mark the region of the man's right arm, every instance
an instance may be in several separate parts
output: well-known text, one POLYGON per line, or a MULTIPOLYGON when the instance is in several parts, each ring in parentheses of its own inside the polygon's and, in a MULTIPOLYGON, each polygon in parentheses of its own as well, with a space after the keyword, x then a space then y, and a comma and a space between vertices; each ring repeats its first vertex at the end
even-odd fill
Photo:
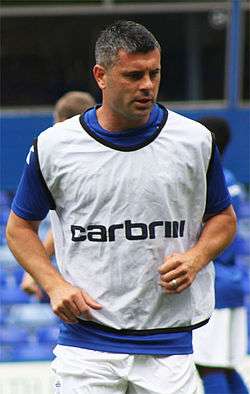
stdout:
POLYGON ((6 234, 6 238, 10 249, 16 258, 23 267, 47 293, 50 298, 52 308, 54 313, 63 320, 68 323, 76 323, 78 318, 82 313, 89 318, 89 308, 100 309, 101 305, 97 303, 84 291, 68 283, 54 267, 51 262, 41 241, 38 236, 39 222, 25 220, 17 215, 12 211, 7 224, 6 234))
POLYGON ((52 308, 55 314, 67 323, 73 323, 77 321, 76 317, 83 313, 88 317, 90 308, 98 309, 102 307, 94 301, 87 293, 77 287, 73 286, 65 280, 59 272, 54 268, 38 235, 39 222, 44 219, 50 209, 55 209, 51 205, 51 200, 37 169, 39 165, 37 155, 34 148, 32 147, 27 157, 25 167, 14 199, 12 205, 12 211, 9 218, 7 226, 6 236, 10 249, 23 267, 45 291, 50 298, 52 308))

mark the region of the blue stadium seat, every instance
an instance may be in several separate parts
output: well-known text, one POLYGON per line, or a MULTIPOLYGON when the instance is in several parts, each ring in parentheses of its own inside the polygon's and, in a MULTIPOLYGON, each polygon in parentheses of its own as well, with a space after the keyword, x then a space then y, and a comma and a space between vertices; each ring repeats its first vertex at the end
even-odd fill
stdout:
POLYGON ((28 342, 29 338, 29 333, 27 329, 18 327, 10 326, 3 326, 1 327, 0 328, 0 343, 2 347, 2 345, 13 344, 18 344, 28 342))
POLYGON ((0 362, 9 362, 14 361, 15 355, 15 346, 7 345, 1 345, 0 358, 0 362))
POLYGON ((23 276, 24 272, 24 270, 21 266, 17 266, 13 268, 12 271, 11 275, 15 278, 15 282, 17 286, 20 286, 23 276))
POLYGON ((8 271, 6 270, 0 270, 0 288, 3 289, 7 288, 12 289, 10 288, 15 288, 19 287, 22 279, 23 274, 23 270, 18 268, 13 269, 8 271))
POLYGON ((0 224, 5 225, 7 224, 8 219, 10 211, 11 210, 7 207, 1 207, 0 212, 0 224))
POLYGON ((39 342, 42 343, 49 343, 54 344, 58 341, 57 340, 59 333, 59 326, 57 325, 53 325, 55 326, 38 328, 37 333, 37 337, 39 342))
POLYGON ((2 269, 11 269, 14 267, 18 266, 15 258, 11 252, 6 244, 2 245, 0 245, 0 264, 2 269))
POLYGON ((18 265, 13 265, 15 266, 7 267, 1 267, 0 272, 0 287, 7 288, 5 287, 11 288, 15 287, 19 287, 21 283, 23 277, 24 271, 22 267, 18 265))
POLYGON ((5 231, 6 226, 2 224, 0 224, 0 245, 6 245, 7 243, 5 231))
POLYGON ((14 360, 12 361, 50 361, 54 359, 53 350, 53 346, 37 344, 30 344, 26 345, 19 345, 16 349, 16 351, 14 355, 14 360))
POLYGON ((1 303, 6 305, 17 304, 21 304, 28 303, 32 301, 31 297, 23 291, 18 287, 7 287, 1 289, 1 303))
POLYGON ((57 323, 57 318, 53 313, 49 304, 43 304, 35 304, 18 305, 14 305, 10 307, 9 314, 7 320, 7 324, 19 325, 19 326, 36 328, 44 326, 51 326, 57 323))
POLYGON ((0 306, 0 325, 3 325, 5 323, 7 315, 7 311, 6 308, 1 305, 0 306))
POLYGON ((17 345, 5 345, 1 346, 0 358, 0 362, 11 362, 32 361, 50 361, 54 359, 53 350, 54 346, 34 344, 22 344, 17 345))
POLYGON ((240 217, 246 217, 250 218, 250 201, 248 200, 246 200, 242 202, 240 206, 240 217))
POLYGON ((0 191, 0 207, 10 207, 11 205, 12 198, 8 192, 4 191, 0 191))
POLYGON ((8 275, 6 271, 1 269, 0 270, 0 287, 7 287, 8 277, 8 275))

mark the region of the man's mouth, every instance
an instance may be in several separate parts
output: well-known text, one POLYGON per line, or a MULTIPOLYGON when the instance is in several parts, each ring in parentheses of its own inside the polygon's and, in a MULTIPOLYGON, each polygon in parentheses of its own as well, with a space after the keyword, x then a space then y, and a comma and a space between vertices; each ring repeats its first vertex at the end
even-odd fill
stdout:
POLYGON ((144 98, 142 99, 137 99, 134 101, 144 104, 146 104, 150 102, 151 103, 152 102, 152 98, 144 98))

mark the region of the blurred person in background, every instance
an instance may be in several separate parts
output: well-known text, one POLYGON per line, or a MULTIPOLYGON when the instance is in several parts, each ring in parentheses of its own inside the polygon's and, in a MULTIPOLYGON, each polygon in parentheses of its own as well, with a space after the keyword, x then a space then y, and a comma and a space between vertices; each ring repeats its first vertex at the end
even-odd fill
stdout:
MULTIPOLYGON (((247 285, 249 290, 249 279, 247 270, 237 260, 237 254, 240 254, 240 240, 238 234, 229 247, 222 252, 215 260, 215 296, 216 300, 215 309, 207 325, 195 330, 193 337, 194 356, 198 371, 202 379, 204 388, 205 394, 247 394, 248 390, 242 378, 237 370, 237 368, 244 359, 247 353, 247 311, 244 301, 247 290, 247 285)), ((214 133, 216 143, 222 157, 230 141, 231 136, 230 127, 227 121, 222 118, 216 117, 203 117, 198 121, 214 133)), ((238 216, 243 198, 242 190, 231 171, 223 167, 226 182, 237 217, 238 216)))
MULTIPOLYGON (((54 116, 54 123, 61 122, 74 116, 80 114, 84 112, 89 108, 95 106, 95 101, 91 94, 87 92, 81 91, 70 91, 63 95, 55 104, 53 118, 54 116)), ((46 294, 36 282, 33 278, 29 273, 25 272, 21 283, 21 287, 26 293, 35 295, 38 300, 45 302, 49 302, 49 299, 46 294)), ((53 235, 51 229, 49 229, 43 242, 44 247, 49 258, 53 257, 55 252, 53 235)), ((50 215, 53 215, 53 211, 50 211, 50 215)))

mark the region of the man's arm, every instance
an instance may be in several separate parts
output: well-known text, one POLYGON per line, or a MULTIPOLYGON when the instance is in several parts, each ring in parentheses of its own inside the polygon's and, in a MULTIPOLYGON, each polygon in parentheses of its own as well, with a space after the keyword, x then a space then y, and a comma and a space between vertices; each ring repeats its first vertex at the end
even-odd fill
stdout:
POLYGON ((206 220, 200 237, 197 243, 185 253, 175 253, 169 256, 166 256, 163 265, 159 268, 160 280, 159 284, 164 288, 166 293, 180 293, 191 285, 199 271, 204 267, 227 247, 233 239, 236 232, 236 216, 231 205, 227 208, 214 216, 204 219, 206 220))
MULTIPOLYGON (((34 279, 29 273, 25 272, 23 276, 22 281, 20 286, 22 290, 29 294, 33 294, 35 295, 37 299, 42 300, 43 296, 41 289, 34 279)), ((55 252, 54 247, 54 241, 52 231, 53 230, 49 229, 43 242, 44 247, 49 258, 53 256, 55 252)))
POLYGON ((67 323, 76 323, 78 316, 84 313, 86 317, 89 317, 90 308, 100 309, 101 305, 95 302, 88 294, 77 287, 73 286, 65 280, 52 264, 41 241, 38 236, 39 221, 31 221, 25 220, 18 216, 12 211, 7 224, 6 235, 8 243, 10 249, 16 258, 23 267, 45 291, 50 298, 52 308, 54 313, 67 323))
POLYGON ((43 244, 47 254, 50 259, 55 253, 54 243, 53 234, 51 229, 49 229, 44 240, 43 239, 43 244))

